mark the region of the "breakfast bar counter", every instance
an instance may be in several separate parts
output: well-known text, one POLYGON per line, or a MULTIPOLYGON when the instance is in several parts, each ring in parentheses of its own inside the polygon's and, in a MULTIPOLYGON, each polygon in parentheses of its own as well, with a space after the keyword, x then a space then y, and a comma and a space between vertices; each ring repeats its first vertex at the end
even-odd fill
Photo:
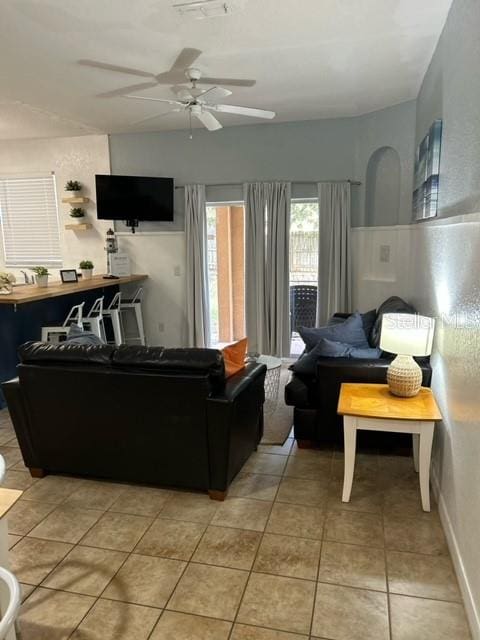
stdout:
POLYGON ((35 284, 15 285, 12 293, 4 295, 0 295, 0 304, 23 304, 56 297, 74 294, 81 292, 88 291, 127 284, 139 281, 148 277, 145 275, 136 274, 128 276, 115 278, 106 278, 101 275, 95 276, 90 279, 83 280, 73 283, 52 282, 46 287, 40 287, 35 284))
MULTIPOLYGON (((62 324, 72 306, 84 302, 87 312, 97 297, 104 296, 106 307, 121 286, 139 282, 149 277, 141 273, 113 279, 105 278, 101 275, 74 283, 51 282, 46 288, 28 284, 15 286, 12 293, 0 296, 0 383, 16 376, 17 354, 18 346, 30 340, 40 340, 42 327, 62 324)), ((2 393, 0 389, 0 410, 5 404, 2 393)))

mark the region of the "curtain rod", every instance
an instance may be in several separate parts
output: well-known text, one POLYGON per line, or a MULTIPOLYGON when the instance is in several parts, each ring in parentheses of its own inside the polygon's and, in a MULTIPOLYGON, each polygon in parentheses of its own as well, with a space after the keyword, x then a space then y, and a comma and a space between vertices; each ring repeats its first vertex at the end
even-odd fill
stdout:
MULTIPOLYGON (((308 181, 289 181, 293 184, 308 185, 315 185, 319 183, 328 183, 326 182, 339 183, 347 182, 354 186, 359 186, 362 184, 360 181, 356 181, 349 179, 347 180, 330 180, 308 181)), ((215 184, 205 184, 206 187, 242 187, 244 183, 217 183, 215 184)), ((175 189, 183 189, 186 185, 175 185, 175 189)))

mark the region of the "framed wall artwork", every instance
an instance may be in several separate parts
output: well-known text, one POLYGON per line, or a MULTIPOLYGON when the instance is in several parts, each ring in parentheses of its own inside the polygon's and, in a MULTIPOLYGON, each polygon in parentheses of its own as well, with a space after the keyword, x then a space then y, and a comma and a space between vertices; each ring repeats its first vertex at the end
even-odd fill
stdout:
POLYGON ((431 125, 428 133, 419 145, 416 152, 414 180, 413 205, 413 216, 415 220, 423 220, 437 216, 438 209, 439 173, 442 133, 442 120, 438 119, 431 125))

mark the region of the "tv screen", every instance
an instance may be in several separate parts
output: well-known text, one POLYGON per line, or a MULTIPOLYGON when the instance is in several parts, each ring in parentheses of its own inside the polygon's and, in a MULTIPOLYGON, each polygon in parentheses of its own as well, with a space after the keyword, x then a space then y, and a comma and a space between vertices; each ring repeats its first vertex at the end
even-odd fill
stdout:
POLYGON ((110 175, 96 175, 96 186, 97 218, 111 220, 168 221, 174 221, 174 182, 172 178, 143 177, 110 175))

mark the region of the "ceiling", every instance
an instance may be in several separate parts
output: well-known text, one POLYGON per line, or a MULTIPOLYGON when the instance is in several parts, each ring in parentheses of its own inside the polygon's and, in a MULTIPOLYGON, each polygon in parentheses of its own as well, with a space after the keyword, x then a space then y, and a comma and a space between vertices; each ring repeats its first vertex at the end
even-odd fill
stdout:
MULTIPOLYGON (((86 58, 158 73, 168 70, 183 47, 195 47, 204 52, 194 65, 209 75, 257 79, 254 88, 232 88, 233 94, 223 102, 277 111, 276 122, 355 116, 415 98, 444 24, 452 0, 268 0, 225 0, 233 3, 232 15, 198 20, 179 15, 172 7, 176 0, 0 0, 0 138, 6 139, 140 131, 183 129, 187 127, 187 117, 183 112, 135 125, 131 122, 167 110, 166 105, 122 98, 98 98, 96 94, 141 81, 138 77, 80 66, 76 61, 86 58)), ((219 118, 224 126, 263 122, 257 119, 221 114, 219 118)), ((141 92, 145 96, 173 98, 169 86, 158 86, 141 92)))

